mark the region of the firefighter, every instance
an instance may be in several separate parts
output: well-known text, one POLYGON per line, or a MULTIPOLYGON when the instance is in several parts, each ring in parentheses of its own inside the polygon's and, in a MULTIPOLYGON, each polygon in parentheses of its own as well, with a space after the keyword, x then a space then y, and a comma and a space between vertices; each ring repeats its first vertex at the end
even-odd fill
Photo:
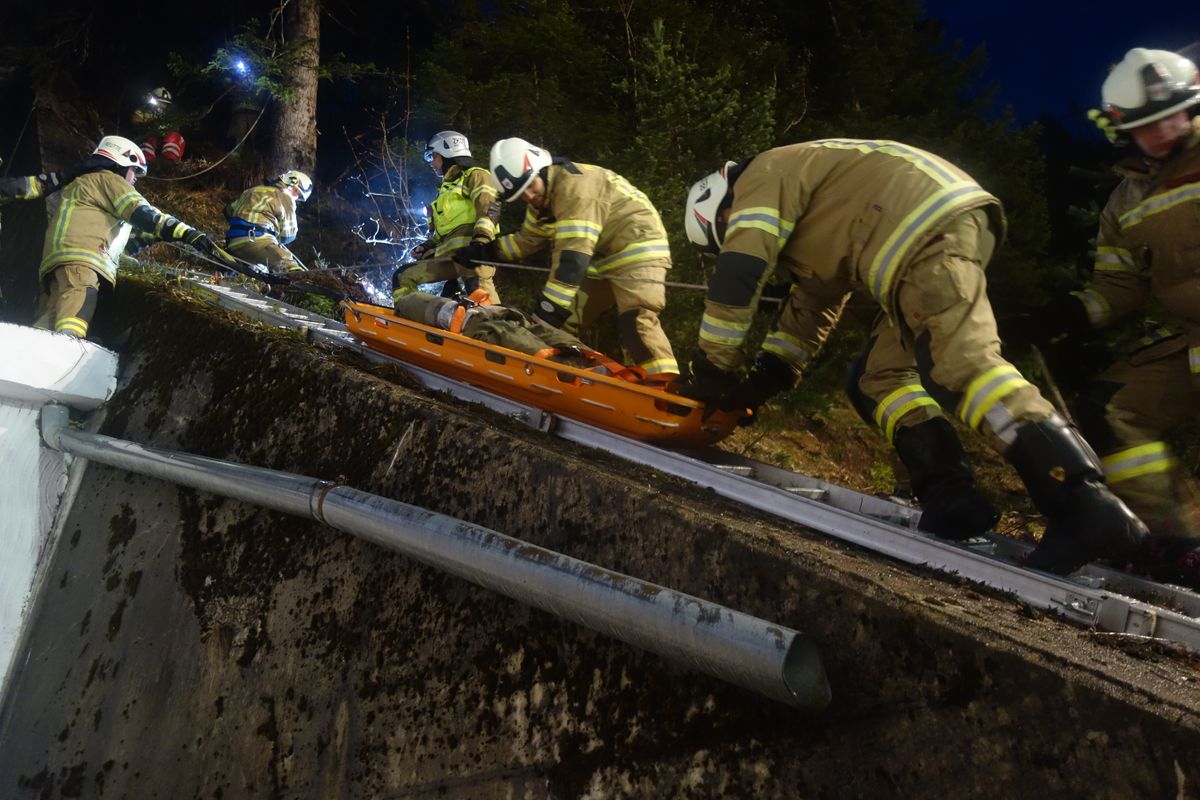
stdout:
POLYGON ((182 159, 186 148, 186 141, 171 119, 170 109, 173 103, 171 93, 164 87, 158 87, 152 91, 134 111, 132 115, 132 122, 142 139, 141 147, 148 167, 153 164, 160 153, 166 162, 177 163, 182 159))
POLYGON ((557 328, 545 324, 516 309, 492 304, 486 292, 478 288, 469 298, 454 299, 441 297, 418 291, 405 293, 396 301, 394 310, 401 317, 523 353, 548 357, 552 355, 549 351, 561 351, 566 360, 583 349, 583 344, 575 337, 557 328))
POLYGON ((309 200, 314 184, 305 173, 290 169, 266 184, 249 188, 226 208, 227 229, 226 246, 230 253, 245 261, 263 265, 273 274, 304 270, 304 266, 286 246, 296 239, 298 231, 296 203, 309 200))
POLYGON ((82 173, 63 188, 57 213, 47 228, 39 274, 42 289, 34 326, 85 339, 101 285, 115 286, 120 257, 134 228, 159 240, 183 242, 209 257, 228 263, 233 261, 204 233, 153 207, 133 186, 148 171, 143 151, 132 141, 120 136, 105 136, 82 166, 82 173))
POLYGON ((45 197, 59 190, 80 173, 78 169, 71 170, 57 171, 30 176, 6 178, 0 178, 0 205, 15 201, 26 201, 45 197))
POLYGON ((1152 534, 1145 567, 1155 578, 1200 584, 1200 534, 1187 516, 1175 488, 1184 475, 1163 434, 1195 418, 1200 399, 1200 123, 1200 76, 1193 61, 1169 51, 1135 48, 1114 67, 1102 85, 1103 111, 1098 121, 1123 144, 1132 143, 1136 151, 1115 165, 1123 180, 1113 192, 1101 214, 1093 276, 1085 289, 1060 296, 1029 321, 1038 328, 1033 338, 1045 340, 1061 333, 1083 334, 1103 328, 1153 303, 1160 318, 1148 326, 1148 335, 1082 392, 1078 419, 1087 439, 1097 447, 1110 486, 1148 525, 1152 534))
POLYGON ((472 160, 467 138, 461 133, 447 130, 438 133, 428 141, 423 155, 441 181, 436 199, 431 204, 432 237, 412 250, 413 258, 425 260, 394 274, 394 299, 416 290, 419 284, 462 279, 464 295, 483 288, 494 305, 501 302, 494 281, 496 267, 474 263, 491 257, 489 244, 495 239, 500 212, 498 189, 489 171, 472 160))
POLYGON ((619 337, 629 359, 657 381, 667 382, 678 375, 676 359, 658 318, 665 305, 665 277, 672 263, 665 231, 658 213, 646 196, 617 174, 604 168, 552 157, 548 151, 515 137, 498 141, 491 150, 490 165, 504 201, 524 200, 528 207, 521 229, 498 239, 494 247, 499 258, 519 261, 547 247, 552 248, 550 277, 531 313, 544 322, 572 333, 587 327, 606 309, 616 306, 619 337))
POLYGON ((865 348, 847 367, 844 388, 856 411, 868 425, 876 428, 891 445, 908 472, 913 496, 918 500, 922 509, 918 529, 948 539, 960 541, 983 535, 999 520, 999 513, 976 486, 970 463, 953 424, 947 419, 940 404, 926 391, 911 349, 906 348, 898 330, 865 293, 856 293, 850 300, 839 324, 855 320, 868 331, 865 348))
POLYGON ((752 406, 793 385, 814 337, 811 329, 854 288, 868 292, 895 331, 877 340, 868 357, 876 383, 869 389, 881 424, 923 439, 920 446, 935 452, 944 445, 927 425, 924 396, 906 396, 914 365, 919 368, 922 392, 959 416, 1013 464, 1048 523, 1044 536, 1028 561, 1034 567, 1066 574, 1096 558, 1126 559, 1147 537, 1145 526, 1107 489, 1099 462, 1086 444, 1001 354, 995 323, 985 292, 984 270, 1005 224, 999 201, 956 166, 934 155, 897 142, 829 138, 772 149, 740 164, 730 163, 693 185, 686 199, 685 230, 695 246, 718 256, 700 328, 699 348, 681 392, 729 411, 752 406), (748 333, 761 287, 776 265, 790 271, 796 280, 748 375, 739 381, 740 347, 748 333))

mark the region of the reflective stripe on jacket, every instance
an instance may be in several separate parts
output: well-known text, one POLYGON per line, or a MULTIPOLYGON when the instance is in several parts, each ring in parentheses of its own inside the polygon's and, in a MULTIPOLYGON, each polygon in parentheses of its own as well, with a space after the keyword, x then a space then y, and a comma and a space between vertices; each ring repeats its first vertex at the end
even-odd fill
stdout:
POLYGON ((498 198, 498 188, 489 171, 479 166, 468 166, 465 170, 456 163, 446 170, 436 198, 431 205, 433 231, 434 255, 443 255, 473 242, 490 242, 495 238, 500 209, 498 198))
POLYGON ((525 258, 548 246, 553 246, 550 277, 546 285, 546 296, 563 306, 569 306, 585 277, 643 263, 654 263, 670 268, 670 253, 665 229, 657 211, 646 195, 617 173, 601 167, 584 164, 554 164, 547 168, 546 205, 540 212, 529 206, 522 228, 497 240, 497 251, 503 258, 517 260, 525 258), (576 254, 567 258, 567 266, 563 269, 564 253, 576 254))
POLYGON ((140 207, 148 208, 160 221, 168 218, 148 203, 125 179, 108 170, 102 170, 81 175, 63 189, 57 212, 47 228, 39 274, 43 276, 59 265, 65 263, 82 263, 93 269, 111 283, 115 283, 120 258, 132 229, 129 220, 140 207))
POLYGON ((295 200, 288 192, 279 187, 262 185, 249 188, 228 207, 227 216, 231 226, 226 235, 226 241, 246 235, 246 231, 239 226, 233 225, 235 219, 273 232, 273 237, 283 244, 289 244, 294 240, 298 232, 298 225, 295 200))
POLYGON ((895 313, 898 280, 915 255, 934 241, 951 221, 969 210, 986 207, 997 239, 1002 238, 1005 224, 999 202, 961 169, 938 156, 898 142, 882 140, 826 139, 771 149, 755 157, 736 178, 727 230, 707 297, 700 335, 707 354, 722 368, 733 368, 739 360, 738 349, 748 333, 761 289, 777 266, 832 300, 851 290, 866 290, 890 315, 895 313))
POLYGON ((1117 166, 1124 179, 1112 193, 1101 215, 1094 274, 1088 287, 1074 294, 1083 305, 1093 327, 1102 328, 1155 301, 1165 307, 1170 317, 1164 321, 1169 331, 1188 334, 1177 346, 1200 346, 1200 190, 1200 117, 1192 120, 1193 131, 1178 154, 1161 163, 1136 155, 1117 166))

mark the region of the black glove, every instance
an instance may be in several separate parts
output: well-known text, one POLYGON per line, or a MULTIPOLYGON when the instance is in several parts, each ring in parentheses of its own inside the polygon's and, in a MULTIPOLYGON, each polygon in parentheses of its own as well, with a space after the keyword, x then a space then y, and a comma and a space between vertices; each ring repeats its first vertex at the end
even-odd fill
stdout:
POLYGON ((565 325, 571 314, 571 309, 560 306, 554 303, 543 294, 539 299, 531 312, 531 316, 536 320, 555 328, 561 328, 565 325))
POLYGON ((464 268, 473 270, 480 266, 474 261, 489 261, 494 258, 491 243, 483 242, 474 242, 452 253, 452 258, 455 263, 464 268))
POLYGON ((717 410, 744 414, 739 424, 750 424, 760 406, 773 396, 795 386, 796 374, 792 367, 776 355, 763 351, 759 355, 754 367, 746 378, 724 392, 714 400, 709 402, 705 412, 705 418, 717 410))
POLYGON ((194 228, 190 228, 182 235, 182 241, 199 252, 229 266, 237 263, 231 255, 216 245, 208 235, 194 228))
POLYGON ((702 351, 692 359, 688 369, 689 374, 679 382, 677 392, 684 396, 698 401, 707 403, 719 397, 735 385, 736 379, 733 374, 720 369, 711 363, 702 351))
POLYGON ((44 185, 44 195, 49 195, 61 189, 74 178, 65 171, 55 171, 53 172, 38 174, 37 179, 44 185))

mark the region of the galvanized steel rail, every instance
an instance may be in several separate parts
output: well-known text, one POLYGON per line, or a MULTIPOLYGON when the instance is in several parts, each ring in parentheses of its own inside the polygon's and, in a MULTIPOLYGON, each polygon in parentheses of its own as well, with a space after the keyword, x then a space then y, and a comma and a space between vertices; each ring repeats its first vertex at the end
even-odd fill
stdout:
POLYGON ((1034 607, 1051 610, 1066 619, 1104 631, 1163 640, 1200 653, 1200 595, 1181 588, 1143 580, 1118 571, 1092 566, 1066 578, 1023 568, 1014 561, 1026 546, 998 534, 957 544, 916 531, 920 513, 911 507, 726 453, 715 448, 691 454, 674 452, 641 443, 486 392, 374 351, 362 344, 339 322, 260 295, 243 287, 216 285, 200 280, 189 280, 192 289, 213 304, 274 326, 306 329, 313 342, 356 352, 374 362, 398 364, 429 389, 446 391, 463 400, 475 402, 560 438, 606 451, 697 484, 738 503, 907 563, 928 566, 1010 593, 1034 607))

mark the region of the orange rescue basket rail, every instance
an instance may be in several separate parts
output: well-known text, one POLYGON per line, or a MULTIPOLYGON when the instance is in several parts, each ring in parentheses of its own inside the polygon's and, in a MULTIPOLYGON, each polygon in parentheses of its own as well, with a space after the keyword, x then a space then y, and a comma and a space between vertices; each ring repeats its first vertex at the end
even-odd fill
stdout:
POLYGON ((736 425, 739 415, 718 411, 702 422, 703 404, 689 398, 637 383, 510 350, 396 316, 391 309, 347 300, 343 302, 345 323, 351 332, 369 347, 397 359, 529 405, 644 442, 688 447, 707 446, 727 436, 736 425))

